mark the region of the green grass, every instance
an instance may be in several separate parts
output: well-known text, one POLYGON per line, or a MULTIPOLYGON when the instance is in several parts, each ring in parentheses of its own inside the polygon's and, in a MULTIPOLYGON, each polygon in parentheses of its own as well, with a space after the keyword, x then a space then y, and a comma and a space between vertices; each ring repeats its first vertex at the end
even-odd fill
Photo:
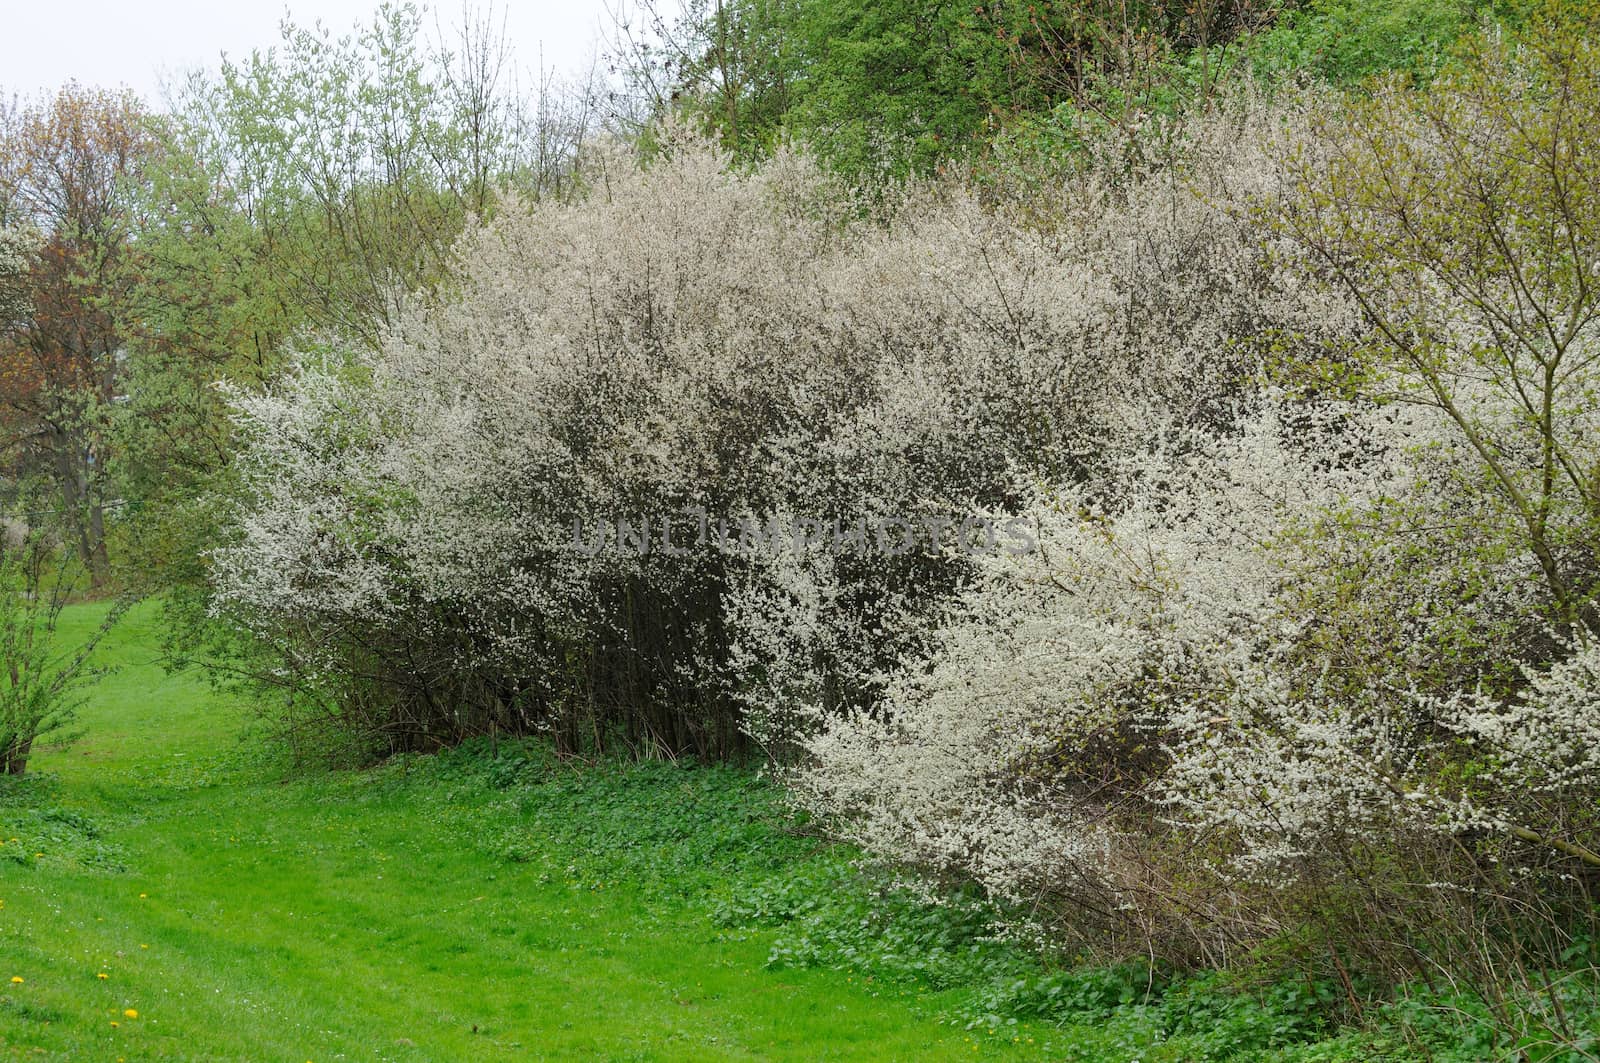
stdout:
MULTIPOLYGON (((815 846, 769 821, 763 786, 728 769, 571 772, 531 761, 485 758, 499 776, 462 754, 369 771, 290 778, 253 750, 241 707, 194 676, 167 676, 155 661, 160 611, 141 606, 106 643, 104 659, 120 668, 95 688, 80 718, 85 737, 70 749, 38 756, 33 777, 0 790, 0 1059, 454 1060, 958 1059, 1041 1057, 1060 1031, 1024 1025, 993 1035, 941 1021, 960 994, 909 984, 882 987, 844 970, 768 969, 775 929, 730 926, 711 917, 716 901, 743 877, 765 880, 815 846), (627 821, 655 811, 654 826, 628 838, 627 821), (740 809, 724 798, 755 795, 740 809)), ((86 631, 96 611, 79 606, 66 627, 86 631)))
MULTIPOLYGON (((984 902, 953 894, 934 906, 856 867, 853 853, 793 829, 775 789, 746 770, 659 764, 561 765, 538 743, 479 745, 359 772, 295 773, 285 768, 239 704, 193 675, 167 675, 156 661, 161 612, 149 604, 133 611, 103 645, 102 662, 118 668, 91 691, 77 745, 39 755, 29 777, 0 780, 0 1058, 79 1060, 849 1060, 1044 1059, 1107 1063, 1413 1060, 1414 1048, 1390 1036, 1328 1028, 1330 988, 1294 980, 1237 993, 1217 974, 1151 981, 1140 966, 1052 971, 1020 945, 992 940, 984 902)), ((1433 1059, 1488 1059, 1490 1044, 1462 1043, 1442 1028, 1433 1059)), ((85 636, 102 613, 88 605, 70 610, 62 635, 85 636)), ((1407 1022, 1438 1022, 1425 1009, 1407 1022)))

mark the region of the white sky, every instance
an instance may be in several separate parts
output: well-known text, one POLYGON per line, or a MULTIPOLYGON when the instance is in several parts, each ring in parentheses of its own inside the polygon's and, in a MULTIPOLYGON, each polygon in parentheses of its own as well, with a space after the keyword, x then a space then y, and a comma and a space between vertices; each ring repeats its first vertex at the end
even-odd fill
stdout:
MULTIPOLYGON (((0 0, 0 95, 31 94, 55 89, 68 80, 109 88, 128 86, 159 107, 161 81, 197 67, 214 70, 223 51, 238 59, 279 42, 278 25, 287 10, 297 24, 309 25, 319 18, 339 36, 370 20, 381 0, 174 0, 0 0)), ((544 67, 566 75, 585 70, 609 21, 605 0, 495 0, 494 21, 503 23, 519 69, 537 68, 542 44, 544 67)), ((462 0, 432 0, 422 16, 431 34, 435 16, 447 34, 461 20, 462 0)), ((474 0, 474 10, 487 10, 487 0, 474 0)))

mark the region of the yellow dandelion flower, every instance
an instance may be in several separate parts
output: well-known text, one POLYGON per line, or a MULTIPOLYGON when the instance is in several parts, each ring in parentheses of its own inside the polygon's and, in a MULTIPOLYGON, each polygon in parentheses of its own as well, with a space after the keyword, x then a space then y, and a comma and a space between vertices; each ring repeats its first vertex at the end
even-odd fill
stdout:
POLYGON ((147 899, 148 895, 149 894, 141 892, 139 895, 139 899, 147 899))
POLYGON ((113 1028, 117 1028, 121 1025, 115 1021, 111 1021, 109 1025, 113 1028))
POLYGON ((12 984, 24 984, 24 979, 19 976, 13 976, 10 980, 12 984))
POLYGON ((101 980, 106 980, 109 978, 109 974, 103 971, 97 973, 97 978, 101 980))
POLYGON ((124 1016, 129 1019, 136 1019, 140 1016, 136 1009, 129 1008, 123 1012, 124 1016))

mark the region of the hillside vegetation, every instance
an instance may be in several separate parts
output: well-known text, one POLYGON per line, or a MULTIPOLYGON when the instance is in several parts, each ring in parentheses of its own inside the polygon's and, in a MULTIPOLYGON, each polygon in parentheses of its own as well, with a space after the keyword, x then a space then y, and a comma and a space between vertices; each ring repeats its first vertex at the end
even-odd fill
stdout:
POLYGON ((618 26, 612 81, 516 98, 484 21, 447 48, 403 5, 348 39, 285 25, 283 46, 190 79, 165 111, 80 86, 0 114, 0 420, 9 432, 0 551, 0 808, 19 825, 3 856, 105 912, 7 898, 39 980, 20 974, 4 999, 46 1049, 69 1052, 90 1017, 44 987, 76 955, 135 954, 98 927, 177 897, 224 928, 175 949, 275 983, 301 962, 319 973, 279 1029, 464 1058, 480 1038, 562 1054, 1011 1052, 1120 1058, 1591 1058, 1597 1050, 1600 729, 1600 14, 1583 4, 976 4, 731 0, 618 26), (399 1019, 415 965, 440 975, 428 1021, 399 1019), (593 999, 618 1009, 553 1031, 549 1015, 593 999))

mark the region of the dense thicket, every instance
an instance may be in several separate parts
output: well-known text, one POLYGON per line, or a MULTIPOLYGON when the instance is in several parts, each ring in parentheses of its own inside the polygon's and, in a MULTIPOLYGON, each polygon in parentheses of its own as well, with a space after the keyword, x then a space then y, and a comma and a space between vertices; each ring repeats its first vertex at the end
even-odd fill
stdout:
MULTIPOLYGON (((997 561, 966 591, 926 657, 903 662, 878 712, 825 719, 791 777, 806 801, 875 852, 978 881, 1024 905, 1058 939, 1221 962, 1269 941, 1309 940, 1337 971, 1439 968, 1489 987, 1583 949, 1600 849, 1593 817, 1600 693, 1594 682, 1596 511, 1592 431, 1600 269, 1600 147, 1585 117, 1596 105, 1596 50, 1584 35, 1558 33, 1475 50, 1421 94, 1391 84, 1327 110, 1275 104, 1241 140, 1259 150, 1250 168, 1217 183, 1204 208, 1257 219, 1255 251, 1317 291, 1322 340, 1289 330, 1262 347, 1232 330, 1229 343, 1263 350, 1261 386, 1222 424, 1148 423, 1150 432, 1083 479, 1049 484, 1032 504, 1042 550, 997 561)), ((1557 1013, 1539 1020, 1566 1039, 1577 1035, 1557 1013)))
POLYGON ((741 729, 764 740, 792 740, 795 713, 872 708, 883 670, 920 644, 938 610, 976 570, 956 538, 1007 522, 1037 481, 1087 476, 1156 410, 1182 421, 1221 418, 1241 373, 1225 334, 1316 328, 1268 270, 1238 253, 1244 225, 1203 209, 1175 174, 1147 175, 1133 188, 1088 181, 1068 190, 1047 229, 950 185, 912 190, 885 220, 864 220, 854 199, 804 159, 785 157, 750 175, 695 138, 670 142, 645 170, 623 157, 591 161, 585 198, 507 212, 470 239, 459 297, 444 308, 417 307, 375 356, 308 360, 279 392, 240 400, 250 492, 239 541, 216 555, 222 608, 278 643, 329 705, 405 748, 493 728, 547 727, 577 745, 603 745, 615 738, 705 754, 737 751, 741 729), (702 538, 698 515, 735 530, 733 545, 676 556, 661 537, 702 538), (579 545, 624 520, 646 529, 653 550, 611 541, 590 552, 579 545), (785 540, 746 550, 753 524, 785 540))

